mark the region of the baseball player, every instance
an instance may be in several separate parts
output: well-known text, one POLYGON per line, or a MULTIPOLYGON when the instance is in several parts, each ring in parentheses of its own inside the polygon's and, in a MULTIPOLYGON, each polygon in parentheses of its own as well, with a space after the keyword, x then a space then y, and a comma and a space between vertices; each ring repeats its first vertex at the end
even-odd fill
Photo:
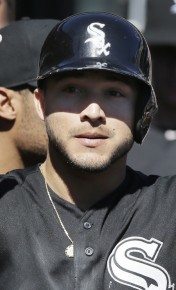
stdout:
POLYGON ((151 120, 157 108, 155 94, 151 84, 151 66, 150 53, 144 37, 132 24, 117 15, 95 12, 77 14, 69 17, 56 25, 48 36, 42 48, 39 63, 38 88, 35 92, 35 100, 37 111, 41 119, 45 119, 49 142, 46 161, 38 166, 22 170, 16 170, 5 175, 0 184, 1 199, 0 206, 0 289, 51 290, 90 290, 173 289, 176 281, 176 264, 175 260, 176 246, 175 240, 176 226, 175 195, 176 177, 147 176, 133 170, 126 166, 126 156, 134 141, 141 143, 150 125, 151 120))
POLYGON ((39 54, 44 41, 47 35, 58 21, 53 19, 27 19, 17 21, 1 29, 0 30, 0 174, 3 174, 13 169, 22 168, 33 165, 44 160, 46 156, 47 141, 48 141, 44 122, 41 120, 36 112, 34 102, 34 91, 37 85, 36 79, 37 75, 39 54))

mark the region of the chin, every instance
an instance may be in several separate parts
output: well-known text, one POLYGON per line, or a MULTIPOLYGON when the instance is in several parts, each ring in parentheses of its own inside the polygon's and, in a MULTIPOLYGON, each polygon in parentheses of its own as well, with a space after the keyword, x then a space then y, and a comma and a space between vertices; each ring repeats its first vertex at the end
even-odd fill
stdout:
POLYGON ((111 164, 107 162, 105 164, 105 162, 101 164, 93 164, 87 163, 81 164, 79 161, 79 163, 75 161, 70 161, 69 164, 73 169, 81 172, 90 173, 99 173, 105 171, 109 168, 111 164))
POLYGON ((91 154, 91 156, 88 154, 83 154, 83 156, 80 156, 80 154, 77 156, 72 157, 72 158, 67 156, 67 164, 76 170, 78 170, 84 172, 95 173, 99 173, 105 171, 109 168, 126 154, 125 151, 122 155, 119 150, 110 156, 106 156, 106 157, 101 155, 91 154))
POLYGON ((88 151, 84 151, 76 149, 77 150, 67 150, 69 149, 58 142, 49 143, 53 145, 49 147, 55 148, 54 149, 54 155, 56 154, 60 163, 67 164, 67 167, 73 168, 75 170, 83 172, 95 173, 102 172, 106 170, 112 166, 113 164, 118 163, 118 161, 126 155, 131 148, 133 144, 133 138, 134 137, 130 136, 132 138, 126 138, 125 142, 122 144, 120 144, 116 147, 112 148, 108 148, 100 150, 92 150, 92 149, 88 151))

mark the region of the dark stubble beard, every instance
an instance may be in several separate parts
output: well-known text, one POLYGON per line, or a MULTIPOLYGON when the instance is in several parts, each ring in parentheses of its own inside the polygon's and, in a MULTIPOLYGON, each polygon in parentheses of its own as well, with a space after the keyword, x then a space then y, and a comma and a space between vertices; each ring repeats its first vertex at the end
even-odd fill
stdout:
MULTIPOLYGON (((54 135, 47 121, 46 123, 46 127, 48 135, 49 141, 49 147, 51 156, 54 152, 54 154, 53 158, 57 158, 54 156, 58 156, 58 160, 61 160, 71 168, 77 171, 87 173, 99 173, 104 171, 107 169, 116 162, 127 154, 131 148, 134 142, 133 137, 126 139, 121 147, 117 147, 112 154, 109 159, 106 160, 100 164, 97 165, 96 163, 92 162, 92 164, 87 166, 87 163, 81 164, 80 165, 76 158, 72 157, 70 157, 60 139, 54 135)), ((52 155, 51 158, 52 160, 52 155)))

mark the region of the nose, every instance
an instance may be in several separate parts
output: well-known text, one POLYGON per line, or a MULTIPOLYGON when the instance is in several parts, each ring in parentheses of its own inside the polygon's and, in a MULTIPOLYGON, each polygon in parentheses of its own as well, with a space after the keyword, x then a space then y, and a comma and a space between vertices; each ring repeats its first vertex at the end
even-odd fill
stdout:
POLYGON ((94 103, 92 103, 88 105, 80 114, 80 118, 82 122, 86 121, 95 122, 93 123, 97 122, 105 124, 106 120, 105 112, 102 109, 99 105, 100 104, 94 103))

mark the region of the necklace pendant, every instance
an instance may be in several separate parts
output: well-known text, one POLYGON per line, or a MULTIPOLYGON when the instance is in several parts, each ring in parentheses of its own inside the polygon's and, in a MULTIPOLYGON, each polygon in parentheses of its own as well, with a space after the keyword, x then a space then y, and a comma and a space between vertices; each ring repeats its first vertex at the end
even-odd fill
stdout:
POLYGON ((69 245, 65 250, 65 255, 70 258, 73 258, 74 256, 74 249, 73 244, 69 245))

